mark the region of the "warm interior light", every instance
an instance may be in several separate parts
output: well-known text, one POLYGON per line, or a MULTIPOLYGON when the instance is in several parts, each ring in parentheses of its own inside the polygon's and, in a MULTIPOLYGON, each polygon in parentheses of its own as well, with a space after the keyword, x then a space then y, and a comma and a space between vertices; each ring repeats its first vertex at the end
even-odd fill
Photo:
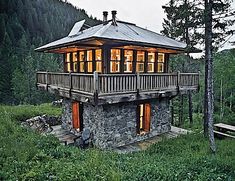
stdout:
POLYGON ((133 51, 131 50, 124 50, 124 72, 132 72, 133 68, 132 66, 133 62, 133 51))
POLYGON ((157 71, 160 72, 164 72, 164 69, 165 57, 164 53, 158 53, 158 66, 157 71))
POLYGON ((120 49, 111 49, 111 53, 110 68, 110 72, 112 73, 116 73, 120 72, 120 67, 121 53, 120 49))
POLYGON ((143 51, 137 51, 137 61, 136 68, 136 72, 144 72, 144 66, 145 56, 145 52, 143 51))

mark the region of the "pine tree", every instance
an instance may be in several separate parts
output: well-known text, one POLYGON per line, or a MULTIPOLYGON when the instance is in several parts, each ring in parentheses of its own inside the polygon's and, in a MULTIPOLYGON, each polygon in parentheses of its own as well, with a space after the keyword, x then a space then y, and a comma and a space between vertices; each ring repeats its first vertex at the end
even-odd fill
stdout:
POLYGON ((212 8, 213 4, 212 0, 205 0, 205 105, 204 110, 205 108, 204 121, 208 126, 208 130, 205 131, 208 132, 211 152, 215 153, 216 151, 215 141, 214 139, 213 124, 214 120, 213 119, 214 105, 214 101, 213 92, 214 94, 213 85, 213 57, 212 36, 212 8))
POLYGON ((6 31, 5 22, 4 18, 2 14, 0 14, 0 48, 2 43, 3 43, 5 36, 6 31))

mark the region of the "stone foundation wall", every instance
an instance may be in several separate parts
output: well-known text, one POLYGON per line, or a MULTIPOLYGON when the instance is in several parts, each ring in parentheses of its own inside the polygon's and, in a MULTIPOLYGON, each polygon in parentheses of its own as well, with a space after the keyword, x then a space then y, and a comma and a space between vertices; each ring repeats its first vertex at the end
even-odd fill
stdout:
POLYGON ((62 128, 64 129, 71 130, 73 128, 72 123, 72 101, 69 99, 64 98, 62 102, 62 115, 61 119, 62 123, 62 128))
MULTIPOLYGON (((151 121, 150 132, 143 135, 138 135, 136 132, 136 122, 137 116, 136 114, 137 104, 133 102, 129 103, 97 106, 94 106, 87 103, 83 103, 83 122, 84 128, 88 128, 92 131, 94 145, 100 148, 111 148, 143 140, 150 137, 163 133, 170 131, 170 118, 169 103, 168 99, 163 99, 160 101, 156 100, 148 102, 151 104, 151 121)), ((67 129, 72 130, 71 101, 67 99, 63 103, 63 115, 62 117, 63 127, 67 129)))

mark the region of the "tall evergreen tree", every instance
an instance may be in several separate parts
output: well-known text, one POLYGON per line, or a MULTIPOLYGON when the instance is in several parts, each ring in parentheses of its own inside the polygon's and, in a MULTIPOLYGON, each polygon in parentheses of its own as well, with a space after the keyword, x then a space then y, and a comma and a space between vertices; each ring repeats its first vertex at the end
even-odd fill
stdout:
POLYGON ((209 138, 210 146, 212 152, 215 153, 216 149, 214 137, 213 126, 213 121, 214 123, 213 116, 214 109, 213 84, 213 57, 212 36, 212 8, 213 4, 212 0, 205 0, 205 105, 204 110, 205 108, 204 117, 204 121, 206 125, 207 123, 208 130, 204 130, 209 133, 208 134, 209 138))
POLYGON ((33 52, 33 49, 41 45, 60 38, 69 32, 75 22, 86 18, 86 23, 91 26, 100 22, 90 18, 85 11, 77 8, 68 3, 57 0, 43 1, 45 0, 0 0, 0 81, 0 103, 36 103, 41 102, 42 99, 36 99, 40 97, 45 97, 44 101, 51 98, 45 93, 36 91, 35 84, 35 74, 36 70, 59 70, 59 66, 62 66, 61 61, 62 58, 57 55, 44 55, 33 52), (26 71, 25 67, 29 68, 26 71))

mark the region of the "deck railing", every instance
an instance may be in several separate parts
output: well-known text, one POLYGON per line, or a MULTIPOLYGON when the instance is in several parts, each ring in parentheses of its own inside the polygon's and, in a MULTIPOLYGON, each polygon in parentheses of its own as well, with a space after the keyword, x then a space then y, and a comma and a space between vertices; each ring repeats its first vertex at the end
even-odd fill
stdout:
POLYGON ((127 93, 155 91, 170 90, 176 90, 181 88, 190 89, 197 89, 199 85, 199 73, 152 73, 146 74, 148 73, 139 74, 141 73, 133 74, 99 74, 96 72, 93 74, 67 73, 40 72, 37 72, 37 85, 45 85, 48 89, 48 86, 52 86, 63 89, 68 89, 71 91, 93 94, 95 93, 101 95, 111 95, 127 93))

